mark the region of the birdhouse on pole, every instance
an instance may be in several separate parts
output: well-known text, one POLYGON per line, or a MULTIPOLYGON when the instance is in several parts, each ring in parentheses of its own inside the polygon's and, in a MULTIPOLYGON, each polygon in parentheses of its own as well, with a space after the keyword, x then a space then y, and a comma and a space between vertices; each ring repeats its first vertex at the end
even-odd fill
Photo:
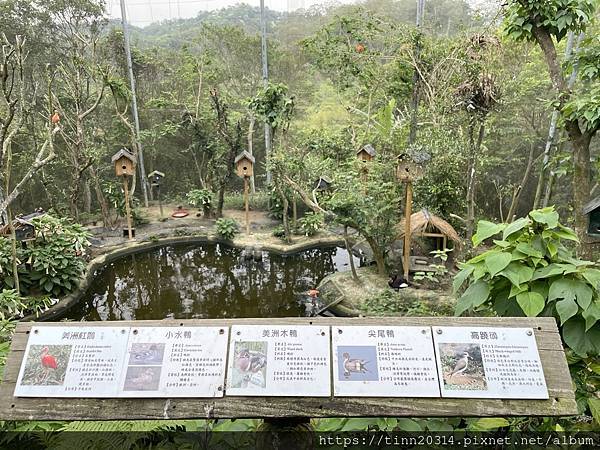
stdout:
POLYGON ((376 152, 374 148, 371 144, 367 144, 359 150, 357 152, 357 159, 363 162, 367 162, 372 160, 375 156, 376 152))
POLYGON ((331 185, 331 180, 328 178, 324 176, 320 176, 318 180, 315 181, 315 185, 314 190, 320 192, 326 191, 331 185))
POLYGON ((151 186, 160 186, 161 182, 161 181, 165 176, 165 174, 159 171, 154 171, 152 172, 147 176, 151 184, 151 186))
POLYGON ((237 174, 238 176, 243 178, 247 177, 251 177, 253 174, 253 168, 255 161, 255 159, 248 151, 244 151, 237 155, 234 162, 236 166, 237 174))
POLYGON ((398 162, 396 170, 396 176, 399 181, 407 182, 408 181, 414 181, 420 179, 424 173, 424 166, 430 158, 429 152, 421 151, 410 151, 398 155, 397 158, 398 162))
POLYGON ((136 159, 134 155, 126 148, 122 148, 111 159, 115 167, 115 171, 117 176, 134 176, 135 172, 136 159))

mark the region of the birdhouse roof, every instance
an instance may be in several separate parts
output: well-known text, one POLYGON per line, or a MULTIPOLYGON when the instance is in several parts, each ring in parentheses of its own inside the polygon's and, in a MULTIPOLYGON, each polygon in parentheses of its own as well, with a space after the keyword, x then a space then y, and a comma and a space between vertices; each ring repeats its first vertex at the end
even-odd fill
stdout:
POLYGON ((331 184, 332 183, 331 179, 325 176, 320 176, 318 181, 322 181, 321 180, 328 184, 331 184))
POLYGON ((357 154, 363 151, 364 151, 368 154, 373 157, 375 156, 376 152, 374 148, 371 144, 366 144, 366 145, 361 148, 361 149, 357 151, 357 154))
POLYGON ((584 214, 588 214, 600 207, 600 196, 597 197, 593 199, 583 206, 583 212, 584 214))
POLYGON ((156 176, 163 178, 165 175, 164 173, 155 170, 149 174, 148 173, 148 178, 150 178, 156 176))
POLYGON ((137 162, 136 161, 135 157, 129 150, 123 148, 123 149, 119 150, 116 154, 112 156, 111 161, 114 163, 120 159, 124 157, 128 159, 133 163, 137 162))
MULTIPOLYGON (((410 223, 411 235, 418 235, 427 232, 438 232, 451 240, 460 248, 462 244, 460 237, 454 228, 447 222, 441 218, 431 213, 428 210, 424 209, 423 210, 416 212, 411 215, 410 223)), ((405 219, 403 218, 397 226, 397 237, 402 238, 405 233, 405 219)))
POLYGON ((244 159, 244 158, 248 160, 252 163, 255 163, 255 158, 249 152, 245 151, 244 151, 239 154, 236 157, 234 162, 237 164, 240 160, 244 159))

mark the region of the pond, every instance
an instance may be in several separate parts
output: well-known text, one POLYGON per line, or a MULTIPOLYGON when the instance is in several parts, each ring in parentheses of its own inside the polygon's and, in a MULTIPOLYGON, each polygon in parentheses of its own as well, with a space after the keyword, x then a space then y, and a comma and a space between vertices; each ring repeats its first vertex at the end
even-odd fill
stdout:
MULTIPOLYGON (((307 290, 316 287, 324 277, 334 272, 349 270, 349 256, 345 249, 336 247, 310 249, 286 256, 262 251, 262 261, 246 260, 241 249, 218 244, 207 243, 190 245, 166 246, 147 252, 134 254, 122 258, 100 270, 82 300, 67 313, 68 319, 89 321, 100 320, 143 320, 171 318, 200 318, 295 317, 306 315, 307 290)), ((360 260, 353 256, 358 267, 360 260)))

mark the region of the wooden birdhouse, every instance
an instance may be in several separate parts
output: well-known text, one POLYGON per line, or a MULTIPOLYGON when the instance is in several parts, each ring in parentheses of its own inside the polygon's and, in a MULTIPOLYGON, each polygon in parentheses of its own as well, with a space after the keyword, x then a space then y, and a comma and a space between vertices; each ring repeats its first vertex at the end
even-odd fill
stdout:
POLYGON ((326 191, 330 187, 331 183, 331 180, 324 176, 320 176, 319 179, 315 181, 315 185, 314 190, 320 192, 326 191))
POLYGON ((255 158, 251 154, 246 151, 244 151, 235 157, 235 162, 237 173, 238 177, 249 177, 253 175, 253 167, 255 162, 255 158))
POLYGON ((588 216, 588 227, 587 234, 595 238, 600 238, 600 196, 593 199, 589 202, 583 207, 583 213, 588 216))
POLYGON ((147 176, 151 184, 151 186, 160 186, 161 182, 165 175, 164 173, 156 170, 152 172, 147 176))
POLYGON ((112 158, 112 161, 115 167, 115 171, 117 176, 132 176, 135 174, 135 170, 136 160, 133 154, 127 149, 123 148, 116 153, 112 158))
POLYGON ((367 162, 372 160, 375 156, 376 152, 374 148, 371 144, 367 144, 359 150, 357 152, 357 159, 363 162, 367 162))
POLYGON ((404 153, 397 156, 398 162, 396 170, 396 176, 399 181, 411 181, 415 180, 419 178, 423 175, 423 169, 417 164, 413 161, 409 154, 404 153))

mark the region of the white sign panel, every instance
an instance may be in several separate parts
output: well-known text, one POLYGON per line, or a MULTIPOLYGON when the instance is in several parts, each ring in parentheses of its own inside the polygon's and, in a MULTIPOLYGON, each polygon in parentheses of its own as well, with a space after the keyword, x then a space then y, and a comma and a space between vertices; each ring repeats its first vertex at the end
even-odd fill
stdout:
POLYGON ((261 325, 250 325, 246 326, 232 326, 227 381, 226 394, 234 396, 301 396, 326 397, 331 395, 329 341, 330 335, 329 326, 261 325))
POLYGON ((132 329, 130 336, 125 367, 122 372, 120 386, 122 391, 119 397, 223 397, 226 357, 228 338, 228 327, 141 327, 132 329))
POLYGON ((16 386, 14 395, 19 397, 118 397, 118 381, 127 350, 129 327, 86 327, 82 328, 70 327, 32 327, 16 386))
POLYGON ((442 397, 521 399, 549 399, 548 392, 533 330, 529 328, 450 327, 433 327, 433 335, 435 344, 440 386, 442 397))
POLYGON ((334 379, 334 396, 401 397, 440 397, 434 350, 430 327, 396 326, 374 326, 354 326, 332 327, 332 344, 334 379))

